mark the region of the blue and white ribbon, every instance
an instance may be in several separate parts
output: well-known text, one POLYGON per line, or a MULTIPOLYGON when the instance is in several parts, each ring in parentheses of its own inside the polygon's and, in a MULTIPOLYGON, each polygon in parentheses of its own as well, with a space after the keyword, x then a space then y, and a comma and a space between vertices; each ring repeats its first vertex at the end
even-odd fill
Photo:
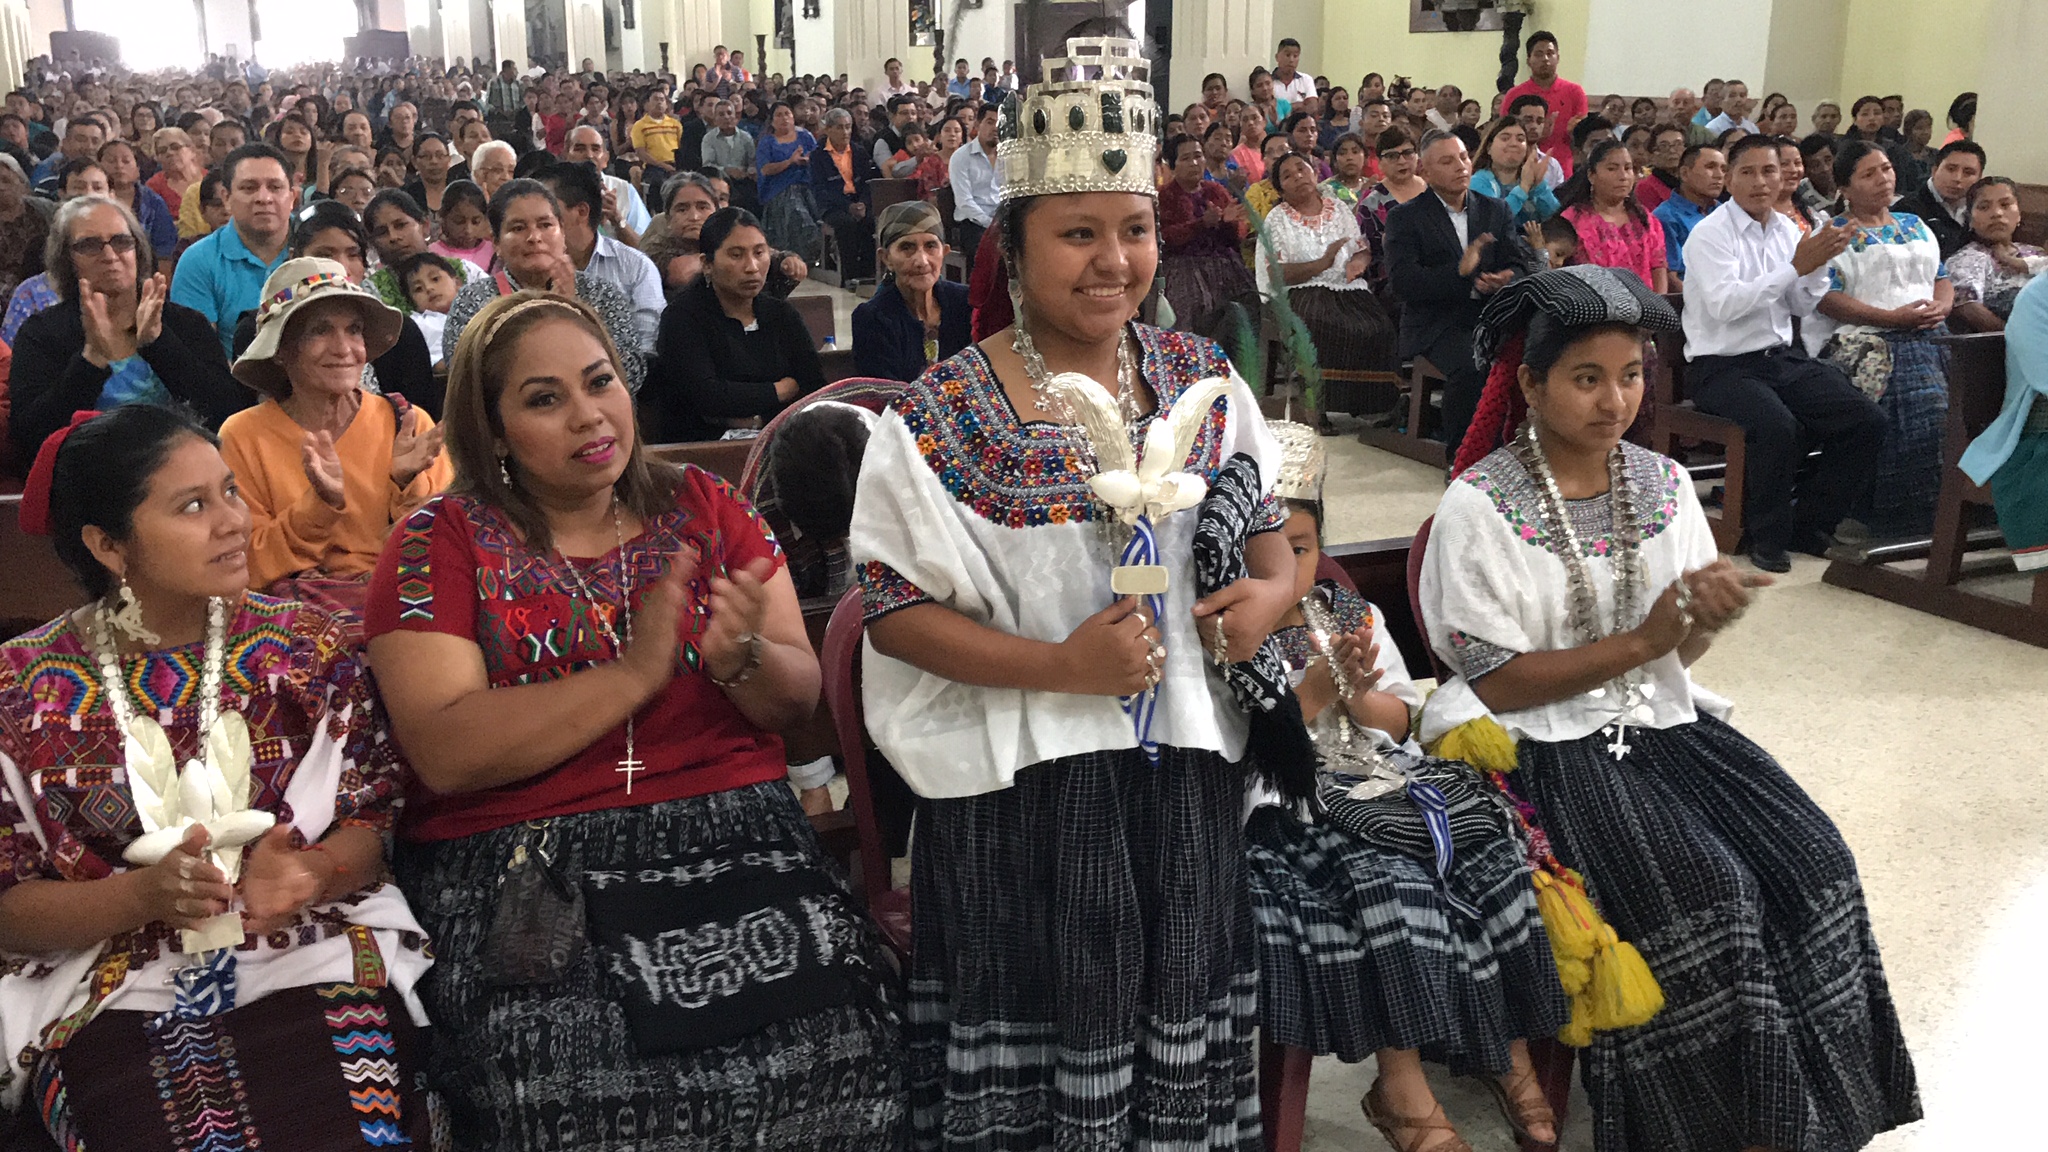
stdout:
MULTIPOLYGON (((1158 688, 1155 686, 1121 699, 1123 708, 1131 718, 1138 743, 1150 764, 1157 765, 1160 759, 1159 744, 1150 736, 1157 705, 1158 688)), ((1159 548, 1150 515, 1139 515, 1133 525, 1133 535, 1122 552, 1121 565, 1157 565, 1159 548)), ((1145 612, 1156 627, 1161 621, 1165 607, 1163 595, 1150 594, 1142 597, 1145 612)), ((1159 671, 1164 676, 1163 664, 1159 671)))
POLYGON ((1473 919, 1481 919, 1482 913, 1478 908, 1456 895, 1450 886, 1450 872, 1454 857, 1453 843, 1446 797, 1436 786, 1411 776, 1406 784, 1406 791, 1421 813, 1434 847, 1436 870, 1444 898, 1455 909, 1473 919))

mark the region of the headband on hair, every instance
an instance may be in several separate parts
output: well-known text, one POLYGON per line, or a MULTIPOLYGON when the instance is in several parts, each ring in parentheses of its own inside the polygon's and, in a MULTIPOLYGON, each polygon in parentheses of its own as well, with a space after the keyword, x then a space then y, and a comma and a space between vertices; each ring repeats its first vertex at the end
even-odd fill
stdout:
POLYGON ((24 486, 18 518, 22 532, 36 536, 51 535, 50 504, 55 464, 61 448, 72 432, 101 413, 96 410, 75 411, 69 424, 50 434, 40 446, 24 486))
POLYGON ((524 312, 543 307, 560 307, 573 312, 577 312, 570 302, 562 297, 547 293, 514 305, 496 317, 480 336, 481 344, 488 346, 507 322, 524 312))

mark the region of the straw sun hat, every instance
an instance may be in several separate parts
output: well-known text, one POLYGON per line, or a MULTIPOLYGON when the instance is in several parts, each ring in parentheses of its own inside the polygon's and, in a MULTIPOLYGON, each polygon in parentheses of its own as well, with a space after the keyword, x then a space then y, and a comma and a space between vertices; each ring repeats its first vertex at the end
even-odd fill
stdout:
POLYGON ((287 393, 288 377, 277 356, 282 336, 292 317, 309 303, 336 298, 357 306, 362 314, 366 357, 372 361, 391 349, 398 340, 406 318, 370 292, 352 283, 340 263, 320 257, 302 257, 288 260, 271 273, 264 284, 253 341, 233 365, 233 374, 247 385, 274 397, 287 393))

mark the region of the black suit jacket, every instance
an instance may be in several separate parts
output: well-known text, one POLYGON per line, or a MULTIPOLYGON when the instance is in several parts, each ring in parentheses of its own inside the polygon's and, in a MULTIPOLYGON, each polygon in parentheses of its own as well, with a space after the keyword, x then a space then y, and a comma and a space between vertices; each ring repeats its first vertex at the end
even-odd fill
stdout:
POLYGON ((822 142, 811 154, 809 165, 811 189, 821 219, 835 212, 848 211, 853 202, 869 203, 870 199, 870 181, 878 177, 879 173, 869 152, 856 141, 849 140, 855 191, 850 197, 844 192, 844 180, 833 157, 822 142))
POLYGON ((1447 208, 1432 190, 1390 210, 1383 240, 1392 291, 1402 302, 1400 350, 1403 357, 1419 354, 1452 329, 1470 331, 1486 299, 1472 294, 1476 275, 1511 269, 1519 275, 1531 268, 1531 252, 1504 201, 1469 191, 1466 198, 1467 234, 1472 240, 1489 233, 1494 237, 1472 275, 1461 275, 1457 269, 1464 252, 1447 208))
POLYGON ((1971 240, 1970 230, 1955 221, 1924 180, 1917 188, 1910 190, 1893 204, 1894 212, 1909 213, 1918 217, 1926 224, 1939 244, 1941 257, 1945 260, 1951 257, 1971 240))

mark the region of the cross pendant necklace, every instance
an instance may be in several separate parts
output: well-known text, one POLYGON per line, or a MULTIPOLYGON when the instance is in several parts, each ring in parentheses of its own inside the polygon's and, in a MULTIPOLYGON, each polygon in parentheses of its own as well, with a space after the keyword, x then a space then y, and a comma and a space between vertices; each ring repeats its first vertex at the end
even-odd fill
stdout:
POLYGON ((1614 760, 1620 760, 1629 754, 1632 748, 1626 739, 1627 721, 1617 720, 1605 730, 1612 736, 1607 748, 1614 760))
MULTIPOLYGON (((631 590, 626 574, 622 521, 615 495, 611 508, 612 521, 615 528, 617 576, 622 599, 620 609, 625 621, 624 643, 608 619, 597 611, 598 599, 592 592, 581 570, 558 549, 557 553, 602 632, 613 648, 616 657, 623 657, 623 649, 632 642, 633 626, 631 604, 631 590)), ((624 756, 618 762, 614 772, 624 774, 626 795, 631 796, 635 775, 648 767, 636 754, 634 717, 629 713, 625 724, 626 747, 624 756)))

